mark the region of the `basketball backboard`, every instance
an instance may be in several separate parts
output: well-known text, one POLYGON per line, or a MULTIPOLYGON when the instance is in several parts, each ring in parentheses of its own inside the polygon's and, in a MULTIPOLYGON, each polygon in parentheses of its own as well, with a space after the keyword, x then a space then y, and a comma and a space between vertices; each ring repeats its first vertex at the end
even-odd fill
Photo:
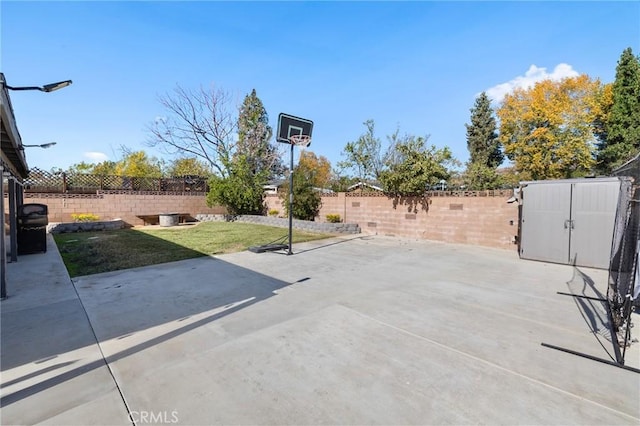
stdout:
POLYGON ((284 143, 291 143, 290 136, 301 135, 311 137, 313 126, 313 121, 282 113, 280 113, 278 118, 277 141, 284 143))

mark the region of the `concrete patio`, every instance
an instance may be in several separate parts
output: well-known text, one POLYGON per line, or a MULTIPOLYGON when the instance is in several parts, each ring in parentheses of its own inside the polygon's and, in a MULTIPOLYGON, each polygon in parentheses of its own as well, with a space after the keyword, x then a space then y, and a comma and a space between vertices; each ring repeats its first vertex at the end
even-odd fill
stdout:
MULTIPOLYGON (((50 236, 48 253, 23 256, 8 266, 9 296, 2 306, 2 424, 399 424, 638 424, 640 420, 640 374, 541 346, 545 342, 609 360, 614 356, 602 303, 558 295, 559 291, 598 297, 606 292, 606 271, 520 260, 514 251, 391 238, 351 236, 296 245, 293 256, 244 252, 77 278, 71 282, 50 236)), ((627 351, 627 364, 640 368, 639 343, 627 351)))

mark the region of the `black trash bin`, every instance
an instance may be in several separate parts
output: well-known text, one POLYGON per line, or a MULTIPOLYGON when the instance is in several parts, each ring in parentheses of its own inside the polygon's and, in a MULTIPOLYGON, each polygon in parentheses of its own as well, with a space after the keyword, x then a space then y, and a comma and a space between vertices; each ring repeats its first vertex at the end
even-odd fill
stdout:
POLYGON ((25 254, 43 252, 47 252, 46 235, 46 230, 48 223, 48 208, 46 204, 24 204, 20 206, 17 212, 17 220, 18 224, 17 235, 17 251, 18 255, 25 254))

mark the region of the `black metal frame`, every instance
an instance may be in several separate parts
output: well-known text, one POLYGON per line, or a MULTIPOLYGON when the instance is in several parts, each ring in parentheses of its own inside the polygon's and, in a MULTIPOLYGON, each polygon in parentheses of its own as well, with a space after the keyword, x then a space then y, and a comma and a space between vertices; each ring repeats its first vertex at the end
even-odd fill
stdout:
POLYGON ((616 360, 614 361, 609 360, 580 352, 554 345, 545 343, 541 343, 542 346, 578 356, 630 371, 640 374, 640 369, 625 365, 626 348, 630 340, 630 325, 631 309, 628 310, 626 321, 627 327, 625 333, 625 338, 623 344, 623 350, 621 354, 617 336, 617 332, 614 325, 609 301, 605 298, 600 298, 581 295, 563 292, 556 292, 560 295, 570 296, 576 298, 598 301, 605 303, 608 317, 608 323, 611 335, 611 339, 616 360))

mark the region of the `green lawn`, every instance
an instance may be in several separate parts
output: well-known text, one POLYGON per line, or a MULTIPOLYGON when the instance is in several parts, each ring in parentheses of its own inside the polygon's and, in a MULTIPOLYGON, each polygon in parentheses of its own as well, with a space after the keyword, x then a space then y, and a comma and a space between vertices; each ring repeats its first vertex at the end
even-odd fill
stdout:
MULTIPOLYGON (((198 224, 167 228, 138 228, 110 231, 55 234, 54 238, 71 277, 125 269, 211 255, 242 251, 251 246, 267 244, 282 238, 286 245, 287 229, 253 224, 230 222, 206 222, 198 224)), ((293 230, 293 242, 302 242, 330 237, 330 235, 305 232, 293 230)))

